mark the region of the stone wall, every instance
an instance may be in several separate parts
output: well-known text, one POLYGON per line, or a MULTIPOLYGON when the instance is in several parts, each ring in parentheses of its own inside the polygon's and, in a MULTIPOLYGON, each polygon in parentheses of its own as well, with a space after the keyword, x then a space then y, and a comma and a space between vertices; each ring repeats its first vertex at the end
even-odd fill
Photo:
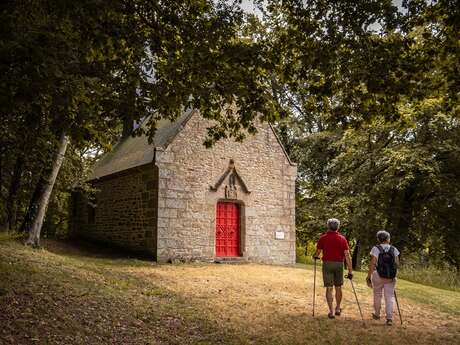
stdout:
POLYGON ((124 172, 93 181, 93 186, 97 189, 94 202, 95 206, 93 212, 88 202, 88 197, 81 193, 77 193, 72 196, 71 208, 72 216, 71 232, 74 237, 80 237, 110 244, 150 255, 156 260, 156 247, 157 201, 158 171, 153 163, 144 166, 128 170, 124 172))
POLYGON ((295 264, 295 194, 296 166, 289 162, 270 126, 266 124, 258 124, 258 133, 253 136, 249 135, 243 143, 236 143, 232 140, 221 140, 211 149, 207 149, 202 145, 209 122, 203 120, 199 114, 195 112, 166 150, 156 152, 156 164, 159 168, 157 258, 161 262, 177 259, 194 260, 215 260, 215 217, 217 201, 226 199, 225 188, 229 184, 228 176, 215 192, 209 187, 216 184, 228 168, 230 160, 234 162, 236 170, 250 192, 246 193, 241 183, 236 182, 237 194, 236 201, 241 204, 241 249, 243 257, 256 262, 283 264, 295 264), (276 232, 285 239, 275 239, 276 232))

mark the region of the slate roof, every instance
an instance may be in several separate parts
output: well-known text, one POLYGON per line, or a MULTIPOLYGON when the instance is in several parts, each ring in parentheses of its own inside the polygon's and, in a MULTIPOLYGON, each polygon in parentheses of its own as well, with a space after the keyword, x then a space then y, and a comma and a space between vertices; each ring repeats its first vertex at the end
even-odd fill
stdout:
MULTIPOLYGON (((167 120, 162 120, 158 123, 156 132, 152 144, 149 144, 146 136, 127 137, 116 144, 112 151, 105 153, 95 164, 89 179, 90 181, 114 174, 125 170, 144 165, 153 162, 154 158, 154 148, 166 148, 172 141, 178 133, 197 110, 193 109, 188 109, 174 123, 167 120)), ((289 163, 294 166, 295 165, 290 159, 275 131, 271 125, 269 125, 284 153, 289 163)))
POLYGON ((132 168, 153 162, 155 148, 166 148, 192 115, 195 110, 186 110, 174 123, 167 120, 161 120, 158 125, 152 144, 149 144, 146 136, 127 137, 116 144, 112 151, 106 153, 94 165, 92 173, 89 179, 93 180, 132 168))

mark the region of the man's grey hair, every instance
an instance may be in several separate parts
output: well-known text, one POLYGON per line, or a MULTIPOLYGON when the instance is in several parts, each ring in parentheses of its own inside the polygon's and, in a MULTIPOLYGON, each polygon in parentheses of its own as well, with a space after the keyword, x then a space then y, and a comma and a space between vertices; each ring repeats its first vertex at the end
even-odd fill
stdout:
POLYGON ((327 222, 328 229, 333 230, 335 231, 339 229, 340 225, 340 221, 339 220, 335 218, 330 218, 332 219, 328 219, 327 222))
POLYGON ((377 238, 380 243, 382 243, 388 240, 390 240, 390 233, 382 230, 377 232, 377 238))

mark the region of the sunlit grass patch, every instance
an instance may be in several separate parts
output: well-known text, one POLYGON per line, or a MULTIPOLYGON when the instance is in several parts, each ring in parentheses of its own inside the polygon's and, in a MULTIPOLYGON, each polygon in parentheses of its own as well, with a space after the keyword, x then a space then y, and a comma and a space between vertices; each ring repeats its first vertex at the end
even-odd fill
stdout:
POLYGON ((449 289, 455 291, 460 291, 460 273, 456 273, 454 269, 440 269, 433 267, 419 268, 409 267, 405 267, 400 270, 398 274, 400 278, 410 281, 443 289, 449 289))
POLYGON ((363 327, 349 282, 345 282, 344 293, 343 316, 335 320, 328 320, 321 281, 321 270, 317 272, 316 318, 311 317, 312 306, 313 266, 299 264, 295 267, 286 267, 254 264, 234 265, 199 264, 159 265, 153 262, 88 252, 68 244, 45 242, 45 250, 33 250, 15 242, 2 242, 0 246, 0 316, 0 343, 13 344, 9 339, 13 333, 15 343, 27 343, 26 339, 37 337, 38 343, 159 344, 342 344, 413 344, 415 338, 418 344, 447 344, 460 342, 460 293, 399 280, 397 285, 405 324, 383 329, 383 323, 370 320, 372 291, 364 285, 365 273, 357 272, 355 286, 366 319, 363 327))

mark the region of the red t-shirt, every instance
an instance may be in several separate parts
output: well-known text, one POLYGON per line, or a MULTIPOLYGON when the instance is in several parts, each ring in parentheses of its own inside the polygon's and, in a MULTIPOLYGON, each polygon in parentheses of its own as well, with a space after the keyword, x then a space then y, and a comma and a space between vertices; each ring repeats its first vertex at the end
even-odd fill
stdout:
POLYGON ((323 251, 322 260, 325 261, 330 261, 343 262, 345 258, 344 250, 350 250, 346 238, 337 231, 328 231, 321 236, 317 244, 317 249, 321 249, 323 251))

